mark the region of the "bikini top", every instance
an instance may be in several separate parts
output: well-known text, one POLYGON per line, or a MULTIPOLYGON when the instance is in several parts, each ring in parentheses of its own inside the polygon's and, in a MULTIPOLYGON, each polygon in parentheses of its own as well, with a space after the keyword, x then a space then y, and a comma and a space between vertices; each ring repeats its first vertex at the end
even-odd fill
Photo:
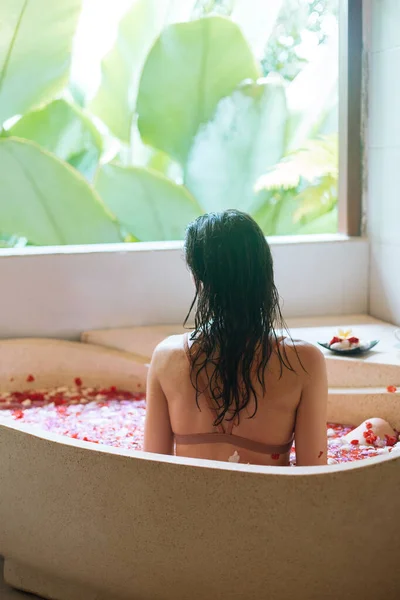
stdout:
MULTIPOLYGON (((290 451, 293 441, 294 435, 286 444, 278 445, 272 445, 259 442, 233 434, 232 430, 234 426, 234 418, 226 424, 226 429, 221 422, 217 427, 219 431, 207 433, 183 434, 174 434, 176 444, 189 445, 199 444, 222 443, 228 444, 262 454, 284 454, 290 451)), ((209 393, 206 385, 203 392, 210 410, 216 414, 218 413, 213 403, 213 400, 209 393)), ((191 356, 188 342, 189 334, 184 336, 184 345, 187 358, 191 365, 191 356)))

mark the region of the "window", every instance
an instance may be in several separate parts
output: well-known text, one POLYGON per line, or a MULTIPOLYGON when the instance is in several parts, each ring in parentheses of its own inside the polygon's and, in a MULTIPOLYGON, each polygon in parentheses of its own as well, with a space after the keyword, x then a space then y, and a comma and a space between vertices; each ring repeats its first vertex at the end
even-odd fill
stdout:
POLYGON ((0 246, 79 244, 174 240, 182 240, 186 224, 200 213, 234 207, 253 214, 267 236, 330 233, 360 234, 361 194, 360 161, 361 0, 184 0, 82 0, 82 13, 76 0, 62 0, 49 6, 45 36, 41 14, 31 7, 29 15, 23 2, 13 15, 0 15, 8 24, 4 55, 0 59, 0 246), (29 36, 19 35, 29 18, 29 36))

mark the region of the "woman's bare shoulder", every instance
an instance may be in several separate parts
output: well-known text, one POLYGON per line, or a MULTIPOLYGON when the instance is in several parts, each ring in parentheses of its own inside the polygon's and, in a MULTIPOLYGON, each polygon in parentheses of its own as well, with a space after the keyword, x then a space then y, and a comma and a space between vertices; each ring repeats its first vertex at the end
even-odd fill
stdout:
POLYGON ((182 351, 184 350, 184 339, 186 334, 181 335, 173 335, 166 338, 159 343, 154 350, 152 357, 152 362, 163 362, 168 361, 171 359, 175 359, 178 354, 182 355, 182 351))
POLYGON ((296 357, 307 371, 318 369, 325 365, 325 357, 322 351, 315 345, 304 340, 286 337, 284 341, 285 348, 290 352, 290 356, 296 357))

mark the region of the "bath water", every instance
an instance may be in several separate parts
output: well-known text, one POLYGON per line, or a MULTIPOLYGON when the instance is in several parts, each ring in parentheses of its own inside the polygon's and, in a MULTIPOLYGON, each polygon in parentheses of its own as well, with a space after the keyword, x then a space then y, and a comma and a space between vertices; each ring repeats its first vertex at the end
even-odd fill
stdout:
MULTIPOLYGON (((144 426, 146 405, 144 394, 129 392, 112 387, 103 389, 83 387, 81 381, 78 377, 73 388, 62 387, 49 390, 31 390, 19 392, 0 393, 0 421, 16 420, 39 429, 85 441, 132 450, 141 450, 143 446, 144 426)), ((328 463, 346 462, 365 458, 392 451, 392 447, 376 448, 372 446, 357 446, 342 443, 341 438, 355 428, 341 424, 327 423, 328 447, 328 463)), ((290 457, 291 464, 295 464, 295 448, 293 445, 290 457)), ((34 381, 33 376, 28 376, 27 381, 34 381)))

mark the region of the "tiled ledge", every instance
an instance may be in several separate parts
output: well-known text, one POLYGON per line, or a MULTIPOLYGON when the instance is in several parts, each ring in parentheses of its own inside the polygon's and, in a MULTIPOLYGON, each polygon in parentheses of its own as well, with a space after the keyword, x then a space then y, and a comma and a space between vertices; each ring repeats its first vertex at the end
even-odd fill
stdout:
MULTIPOLYGON (((325 341, 331 338, 339 327, 351 328, 355 335, 363 339, 380 339, 379 344, 370 352, 364 356, 356 358, 344 358, 331 354, 328 350, 323 350, 327 360, 329 383, 332 388, 342 387, 361 388, 385 388, 389 385, 400 386, 400 342, 394 337, 395 326, 376 319, 367 315, 350 315, 342 317, 325 317, 292 319, 288 319, 288 326, 293 338, 303 339, 315 344, 319 341, 325 341)), ((180 325, 160 325, 154 326, 90 331, 82 333, 82 341, 98 344, 131 352, 145 360, 150 361, 151 355, 155 347, 161 340, 170 335, 183 333, 185 329, 180 325)))
MULTIPOLYGON (((186 313, 194 296, 194 286, 184 260, 182 243, 167 242, 90 246, 38 247, 22 250, 0 250, 0 276, 3 289, 11 289, 13 294, 2 294, 2 311, 8 316, 0 324, 0 338, 45 337, 76 340, 84 329, 116 328, 163 323, 179 323, 186 313), (33 292, 27 295, 27 288, 33 292)), ((368 280, 369 246, 367 239, 341 236, 308 236, 300 238, 282 238, 270 240, 273 254, 276 283, 284 302, 285 315, 307 317, 326 314, 350 314, 366 312, 368 303, 368 280)))

